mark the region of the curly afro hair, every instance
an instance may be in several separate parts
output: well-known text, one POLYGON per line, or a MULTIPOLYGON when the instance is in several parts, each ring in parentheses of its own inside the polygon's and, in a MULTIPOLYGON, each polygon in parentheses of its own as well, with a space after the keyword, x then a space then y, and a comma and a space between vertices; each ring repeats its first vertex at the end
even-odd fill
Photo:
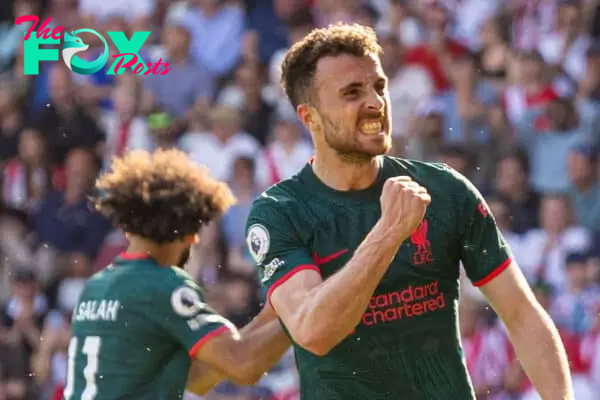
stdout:
POLYGON ((197 166, 180 150, 158 150, 151 154, 144 151, 131 151, 121 158, 114 159, 111 171, 102 175, 96 182, 97 195, 92 199, 96 209, 127 233, 137 235, 159 244, 170 243, 199 232, 201 227, 219 216, 235 203, 235 199, 227 185, 211 178, 206 168, 197 166))
POLYGON ((378 43, 375 31, 368 27, 357 24, 343 24, 339 23, 325 28, 315 29, 300 41, 294 44, 287 52, 282 63, 281 84, 292 105, 296 107, 302 103, 311 102, 310 91, 318 62, 321 58, 343 54, 347 54, 361 57, 373 54, 379 57, 382 55, 382 48, 378 43))

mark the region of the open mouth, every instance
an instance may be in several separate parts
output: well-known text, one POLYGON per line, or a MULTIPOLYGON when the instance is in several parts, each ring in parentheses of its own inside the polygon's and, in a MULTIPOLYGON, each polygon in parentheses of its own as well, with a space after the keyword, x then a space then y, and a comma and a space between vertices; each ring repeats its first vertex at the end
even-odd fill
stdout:
POLYGON ((359 126, 359 130, 362 134, 367 135, 378 135, 382 133, 384 129, 384 125, 381 118, 374 119, 366 119, 361 122, 359 126))

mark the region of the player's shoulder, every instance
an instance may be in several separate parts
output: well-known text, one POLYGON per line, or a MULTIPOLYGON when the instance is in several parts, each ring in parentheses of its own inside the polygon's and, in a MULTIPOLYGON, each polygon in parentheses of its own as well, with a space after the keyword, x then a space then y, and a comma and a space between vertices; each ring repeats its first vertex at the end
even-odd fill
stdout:
POLYGON ((449 201, 463 201, 460 199, 466 199, 479 196, 478 191, 474 185, 461 173, 445 163, 437 162, 429 162, 386 156, 384 165, 387 165, 388 171, 388 175, 402 175, 407 174, 427 188, 429 192, 441 198, 445 198, 449 201))
POLYGON ((174 312, 178 315, 189 318, 198 313, 198 307, 203 307, 207 301, 205 292, 202 286, 188 273, 184 269, 174 266, 172 267, 161 267, 160 276, 155 276, 151 285, 152 302, 157 308, 157 312, 174 312))
POLYGON ((175 266, 171 267, 160 266, 155 262, 150 259, 146 260, 139 260, 131 261, 136 264, 129 265, 129 262, 118 257, 111 265, 91 277, 88 282, 90 289, 108 287, 124 291, 133 296, 138 296, 145 297, 170 295, 176 289, 182 286, 190 287, 200 293, 204 293, 202 287, 183 269, 175 266))
POLYGON ((295 213, 305 200, 306 191, 300 179, 299 175, 295 175, 271 186, 258 195, 251 205, 249 220, 254 217, 259 218, 267 217, 270 219, 285 218, 286 215, 295 213))
POLYGON ((182 287, 189 288, 198 293, 204 295, 204 290, 200 283, 196 280, 186 271, 182 268, 174 266, 170 267, 162 267, 161 279, 154 282, 155 288, 156 291, 169 294, 175 290, 182 287))
POLYGON ((429 162, 403 158, 388 156, 384 156, 384 166, 393 173, 400 175, 407 173, 416 178, 425 180, 428 179, 434 179, 451 182, 460 180, 464 178, 459 172, 455 170, 445 163, 437 162, 429 162))

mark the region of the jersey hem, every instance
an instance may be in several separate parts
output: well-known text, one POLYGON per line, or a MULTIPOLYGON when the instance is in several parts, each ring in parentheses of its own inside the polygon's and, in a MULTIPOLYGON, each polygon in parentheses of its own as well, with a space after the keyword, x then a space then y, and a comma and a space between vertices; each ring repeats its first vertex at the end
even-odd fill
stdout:
POLYGON ((306 270, 312 270, 317 272, 321 275, 321 272, 318 266, 310 264, 303 264, 305 265, 300 265, 294 268, 285 274, 271 285, 267 292, 267 300, 271 305, 271 296, 276 289, 290 279, 294 275, 299 272, 306 270))
POLYGON ((216 336, 229 331, 229 328, 225 326, 221 326, 207 334, 198 340, 191 348, 188 353, 190 358, 194 358, 199 349, 211 339, 216 336))
POLYGON ((506 260, 498 266, 490 273, 485 277, 482 279, 472 284, 476 287, 478 287, 482 286, 491 281, 500 274, 506 269, 507 269, 512 262, 512 258, 509 258, 506 260))

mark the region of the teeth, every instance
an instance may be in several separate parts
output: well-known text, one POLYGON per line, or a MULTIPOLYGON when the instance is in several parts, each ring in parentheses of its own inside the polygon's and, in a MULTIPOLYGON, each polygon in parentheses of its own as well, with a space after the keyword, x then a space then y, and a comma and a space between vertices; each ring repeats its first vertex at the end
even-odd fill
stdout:
POLYGON ((364 122, 361 125, 360 129, 362 133, 370 135, 373 134, 377 134, 381 132, 383 128, 382 124, 380 120, 368 120, 364 122))

